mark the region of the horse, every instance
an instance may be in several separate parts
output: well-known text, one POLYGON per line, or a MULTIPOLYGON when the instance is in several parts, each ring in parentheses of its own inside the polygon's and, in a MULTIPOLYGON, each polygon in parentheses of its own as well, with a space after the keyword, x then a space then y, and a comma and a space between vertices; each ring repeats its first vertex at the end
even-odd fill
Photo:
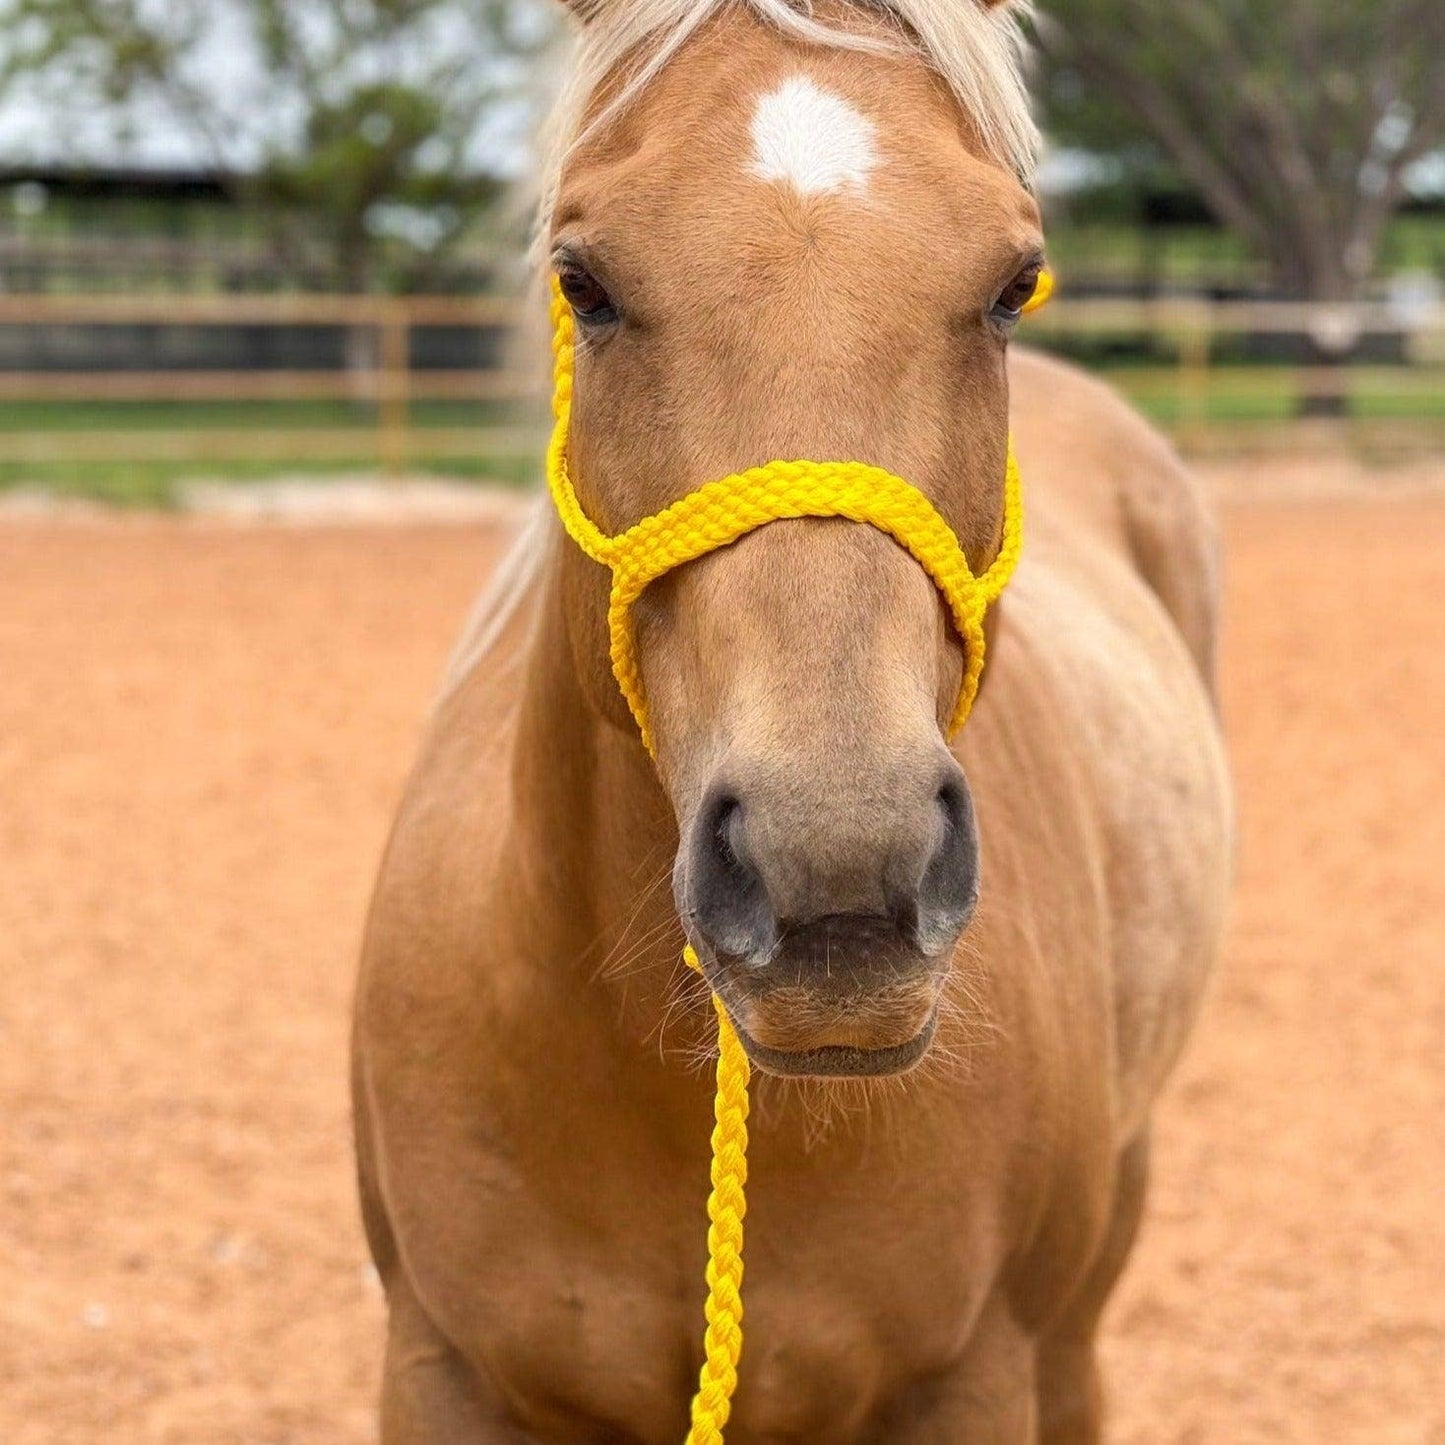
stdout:
POLYGON ((539 508, 459 644, 388 841, 366 931, 354 1017, 353 1082, 361 1211, 389 1307, 380 1410, 385 1445, 452 1442, 668 1445, 684 1437, 701 1354, 702 1224, 716 993, 756 1070, 748 1210, 747 1327, 730 1442, 1094 1442, 1104 1428, 1095 1334, 1145 1208, 1151 1109, 1190 1032, 1220 941, 1232 867, 1232 806, 1214 692, 1219 551, 1207 499, 1166 443, 1099 382, 1009 344, 1044 258, 1016 10, 974 0, 573 0, 577 53, 545 173, 541 256, 576 318, 576 382, 567 443, 578 499, 602 530, 616 533, 714 479, 776 458, 861 459, 908 480, 939 510, 979 568, 1000 549, 1011 431, 1025 484, 1027 537, 1015 581, 987 616, 987 662, 972 719, 951 745, 945 734, 968 658, 931 578, 891 535, 837 516, 776 520, 659 578, 637 599, 631 622, 656 755, 650 757, 608 663, 608 576, 539 508))

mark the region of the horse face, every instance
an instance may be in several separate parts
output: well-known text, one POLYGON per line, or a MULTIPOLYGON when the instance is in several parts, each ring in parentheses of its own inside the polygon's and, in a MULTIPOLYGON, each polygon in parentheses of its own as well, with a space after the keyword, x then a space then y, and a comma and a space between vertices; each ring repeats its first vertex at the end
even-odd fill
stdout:
MULTIPOLYGON (((911 480, 949 520, 975 567, 991 558, 1000 537, 1007 442, 1006 315, 1039 259, 1038 213, 1014 177, 988 161, 957 104, 918 58, 801 48, 741 12, 727 12, 686 47, 642 95, 591 130, 563 172, 550 237, 559 278, 578 319, 577 387, 570 440, 575 485, 589 516, 614 533, 712 479, 776 458, 867 460, 911 480)), ((927 1051, 943 979, 979 894, 979 845, 967 780, 942 736, 961 683, 962 650, 931 580, 896 542, 865 524, 812 519, 774 522, 652 584, 632 612, 661 776, 677 811, 681 841, 673 879, 679 912, 753 1059, 774 1073, 894 1073, 927 1051)), ((597 658, 592 695, 629 727, 600 649, 606 588, 596 569, 577 572, 578 656, 597 658)))

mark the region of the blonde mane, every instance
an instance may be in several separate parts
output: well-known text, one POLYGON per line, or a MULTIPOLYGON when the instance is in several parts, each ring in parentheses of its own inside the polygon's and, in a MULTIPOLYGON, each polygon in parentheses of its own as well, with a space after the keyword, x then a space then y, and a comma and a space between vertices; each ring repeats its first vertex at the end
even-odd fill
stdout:
MULTIPOLYGON (((1020 25, 1028 0, 988 5, 979 0, 845 0, 838 8, 884 22, 857 29, 817 19, 813 0, 591 0, 575 38, 573 63, 543 135, 537 257, 539 264, 563 165, 582 132, 583 122, 600 87, 623 65, 632 68, 621 88, 594 126, 632 101, 703 25, 730 6, 745 7, 765 22, 815 45, 877 53, 909 51, 920 53, 942 77, 973 122, 989 154, 1031 188, 1040 144, 1023 77, 1024 42, 1020 25)), ((549 507, 539 506, 477 604, 448 665, 439 701, 444 701, 495 645, 537 574, 553 532, 549 507)))

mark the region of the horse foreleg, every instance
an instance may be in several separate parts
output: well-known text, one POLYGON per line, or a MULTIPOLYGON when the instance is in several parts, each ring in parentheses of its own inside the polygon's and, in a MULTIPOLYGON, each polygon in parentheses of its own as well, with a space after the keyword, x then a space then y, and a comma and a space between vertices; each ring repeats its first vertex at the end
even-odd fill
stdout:
POLYGON ((1081 1287, 1062 1314, 1039 1343, 1037 1369, 1040 1445, 1097 1445, 1102 1436, 1104 1405, 1096 1358, 1096 1335, 1101 1314, 1130 1254, 1137 1235, 1147 1189, 1149 1138, 1147 1129, 1120 1155, 1112 1216, 1102 1247, 1081 1287))
POLYGON ((531 1438, 518 1432, 481 1398, 474 1374, 421 1310, 403 1281, 398 1281, 391 1291, 388 1335, 383 1375, 380 1445, 531 1445, 531 1438))
POLYGON ((1004 1297, 998 1296, 985 1307, 968 1348, 953 1369, 917 1381, 892 1403, 865 1437, 871 1445, 959 1445, 1036 1445, 1036 1398, 1034 1381, 1035 1343, 1017 1323, 1004 1297))

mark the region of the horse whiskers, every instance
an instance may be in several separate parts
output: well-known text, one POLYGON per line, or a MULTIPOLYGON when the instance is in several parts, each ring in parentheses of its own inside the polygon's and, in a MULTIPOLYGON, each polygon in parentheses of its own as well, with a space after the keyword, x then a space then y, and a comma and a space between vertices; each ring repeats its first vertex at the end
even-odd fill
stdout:
POLYGON ((795 1078, 775 1077, 771 1079, 776 1094, 792 1096, 801 1105, 817 1116, 831 1121, 839 1117, 866 1116, 880 1097, 898 1091, 906 1075, 890 1075, 879 1077, 823 1077, 795 1078))
POLYGON ((972 1071, 973 1063, 971 1052, 936 1042, 907 1078, 916 1079, 919 1084, 932 1085, 955 1081, 961 1076, 967 1077, 972 1071))
POLYGON ((957 944, 954 964, 945 981, 940 997, 940 1010, 944 1017, 963 1025, 969 1034, 983 1033, 1006 1038, 1006 1032, 998 1021, 988 990, 989 974, 976 939, 967 933, 957 944))
POLYGON ((670 918, 663 918, 631 940, 625 951, 621 951, 621 941, 593 972, 593 982, 626 980, 642 970, 647 964, 646 956, 663 938, 676 934, 676 922, 670 918))
POLYGON ((646 886, 650 892, 671 878, 673 865, 672 857, 675 853, 675 847, 668 840, 658 840, 642 857, 633 869, 632 875, 634 882, 653 871, 659 853, 666 853, 668 856, 661 869, 646 886))
POLYGON ((647 884, 639 888, 637 900, 611 949, 595 968, 592 974, 592 981, 597 982, 607 978, 626 977, 630 966, 649 945, 676 926, 674 916, 668 912, 640 936, 629 943, 628 936, 637 920, 661 888, 670 879, 671 869, 669 864, 647 884), (620 952, 628 944, 626 953, 620 952))
POLYGON ((659 1059, 664 1062, 671 1058, 682 1063, 689 1072, 703 1074, 715 1066, 719 1051, 705 1020, 714 1012, 705 990, 698 987, 692 974, 679 959, 668 979, 665 1003, 655 1028, 649 1032, 648 1038, 656 1036, 659 1059), (674 1021, 688 1018, 702 1020, 700 1027, 701 1042, 687 1041, 669 1047, 666 1036, 674 1021))
POLYGON ((979 1055, 1004 1037, 1004 1031, 986 1015, 946 996, 939 1002, 939 1026, 931 1049, 920 1062, 916 1071, 921 1078, 932 1081, 967 1079, 975 1073, 979 1055))
POLYGON ((840 1128, 853 1128, 865 1150, 871 1146, 875 1111, 889 1110, 907 1099, 916 1087, 917 1071, 909 1074, 870 1078, 790 1078, 764 1075, 757 1091, 758 1113, 764 1127, 777 1127, 783 1115, 792 1107, 801 1114, 802 1145, 806 1152, 813 1152, 827 1143, 840 1128))

